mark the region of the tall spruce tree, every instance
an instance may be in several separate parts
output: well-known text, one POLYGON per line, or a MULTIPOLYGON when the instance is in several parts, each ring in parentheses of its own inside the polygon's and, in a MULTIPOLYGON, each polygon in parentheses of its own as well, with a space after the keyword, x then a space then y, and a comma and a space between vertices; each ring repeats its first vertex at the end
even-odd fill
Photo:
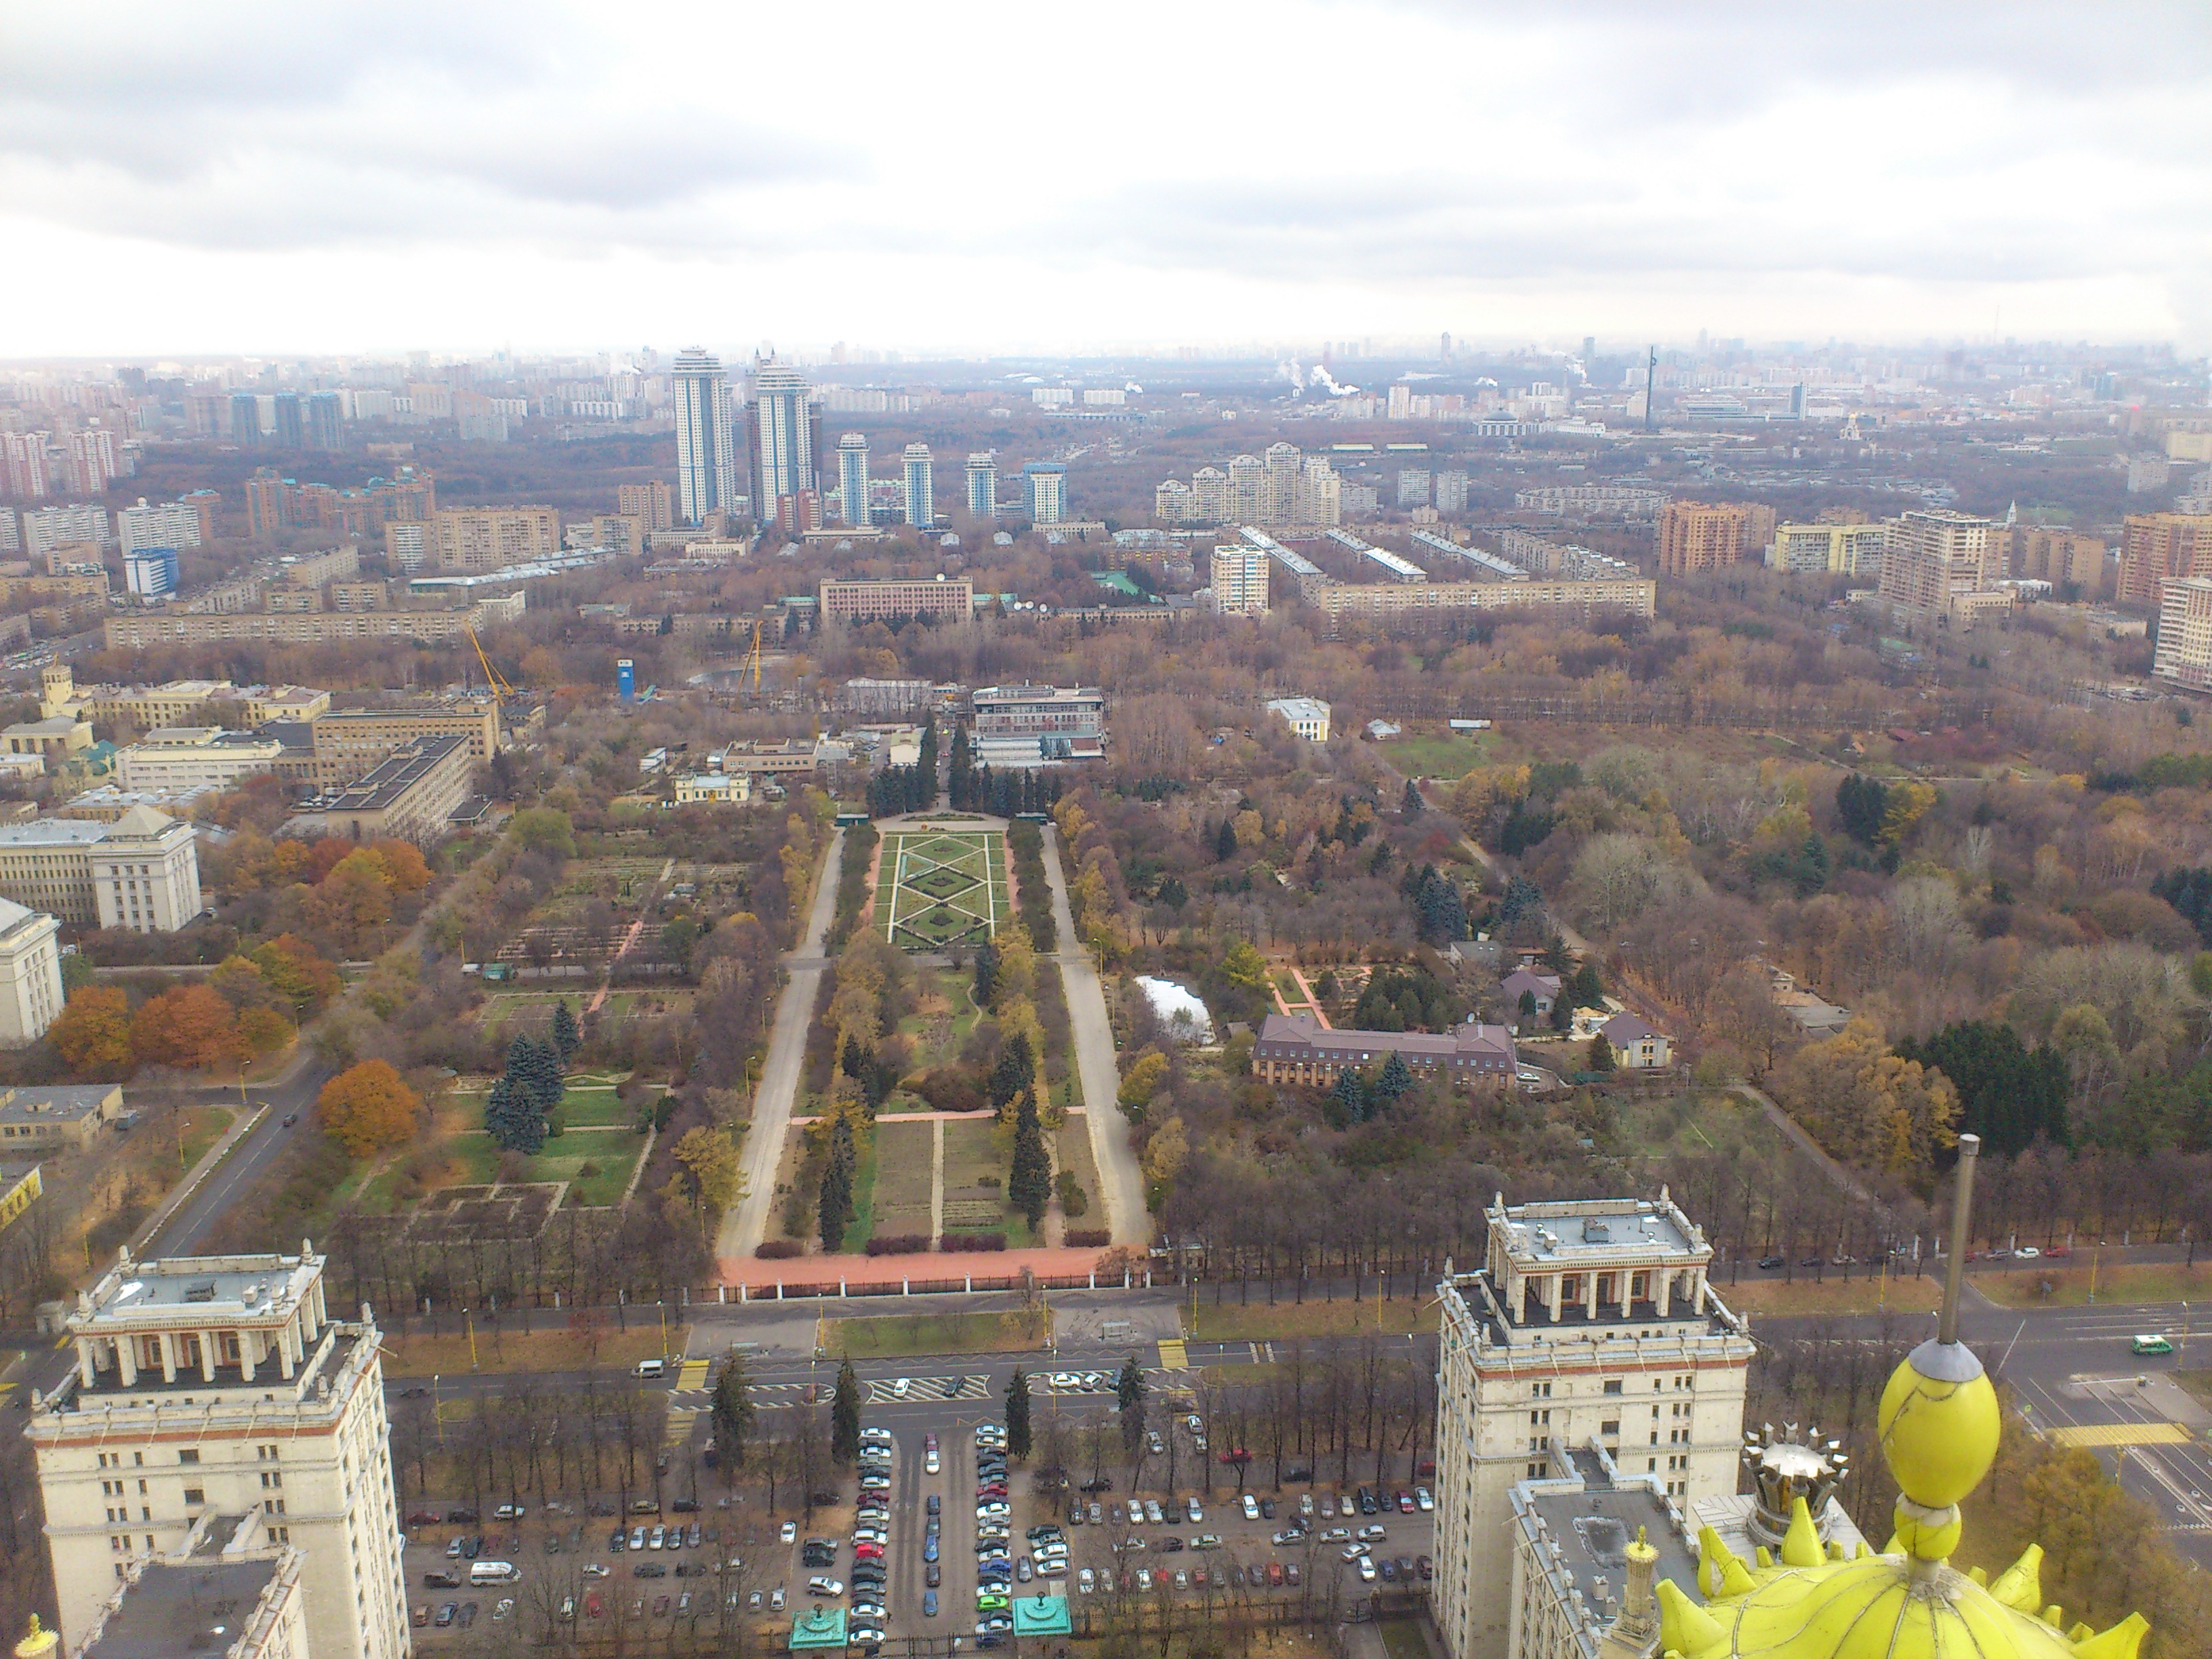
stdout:
POLYGON ((564 1066, 581 1044, 581 1033, 576 1018, 568 1001, 564 1000, 556 1004, 551 1024, 551 1039, 564 1066))
POLYGON ((492 1140, 502 1149, 530 1156, 537 1154, 546 1138, 547 1126, 544 1115, 529 1089, 509 1074, 495 1081, 486 1103, 485 1127, 492 1140))
POLYGON ((832 1406, 831 1455, 836 1462, 849 1465, 856 1461, 860 1447, 861 1405, 860 1385, 852 1363, 848 1358, 842 1359, 836 1378, 832 1406))
POLYGON ((736 1473, 744 1467, 746 1447, 756 1421, 756 1409, 750 1397, 749 1381, 742 1356, 732 1351, 725 1360, 714 1382, 710 1408, 718 1460, 726 1484, 732 1482, 736 1473))
POLYGON ((1010 1380, 1005 1401, 1007 1454, 1010 1460, 1025 1460, 1030 1455, 1032 1444, 1032 1431, 1030 1391, 1027 1375, 1017 1365, 1010 1380))
POLYGON ((1018 1109, 1011 1168, 1006 1190, 1009 1202, 1026 1217, 1033 1232, 1039 1226, 1051 1195, 1051 1170, 1035 1104, 1034 1090, 1024 1092, 1018 1109))
POLYGON ((1034 1061, 1026 1036, 1018 1031, 1003 1048, 989 1079, 988 1098, 993 1109, 1000 1109, 1030 1086, 1035 1078, 1034 1061))
POLYGON ((844 1233, 854 1216, 853 1182, 857 1159, 850 1122, 842 1116, 834 1127, 819 1198, 817 1218, 820 1236, 824 1253, 836 1254, 841 1252, 844 1233))
POLYGON ((1115 1389, 1121 1419, 1121 1435, 1127 1450, 1133 1455, 1142 1439, 1146 1425, 1146 1380, 1134 1357, 1129 1357, 1118 1376, 1115 1389))

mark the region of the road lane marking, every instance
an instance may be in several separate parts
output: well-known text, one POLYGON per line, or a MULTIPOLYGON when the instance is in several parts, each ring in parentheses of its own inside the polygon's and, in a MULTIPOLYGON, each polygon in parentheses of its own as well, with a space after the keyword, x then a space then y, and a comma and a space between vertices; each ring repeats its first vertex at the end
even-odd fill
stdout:
POLYGON ((2169 1423, 2144 1422, 2059 1427, 2047 1431, 2052 1439, 2063 1445, 2078 1448, 2189 1443, 2192 1437, 2181 1425, 2169 1423))
POLYGON ((694 1408, 677 1407, 668 1411, 664 1437, 664 1444, 671 1447, 680 1446, 688 1443, 694 1424, 702 1413, 694 1408))
POLYGON ((1186 1344, 1182 1339, 1168 1339, 1160 1340, 1158 1345, 1160 1366, 1164 1369, 1173 1370, 1188 1369, 1189 1362, 1186 1344))
POLYGON ((681 1364, 676 1386, 678 1389, 693 1389, 703 1387, 707 1381, 708 1361, 702 1358, 687 1358, 681 1364))

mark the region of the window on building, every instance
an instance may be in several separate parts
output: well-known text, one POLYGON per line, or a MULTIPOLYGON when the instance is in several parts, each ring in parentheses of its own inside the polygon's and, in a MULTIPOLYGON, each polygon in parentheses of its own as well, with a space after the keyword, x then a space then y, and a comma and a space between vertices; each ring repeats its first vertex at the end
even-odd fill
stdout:
POLYGON ((200 1461, 200 1454, 198 1449, 191 1449, 179 1451, 179 1463, 185 1465, 198 1465, 200 1461))
POLYGON ((1602 1391, 1607 1395, 1619 1395, 1624 1392, 1624 1382, 1619 1379, 1609 1379, 1603 1382, 1602 1391))
POLYGON ((185 1504, 189 1506, 203 1505, 206 1502, 204 1488, 195 1487, 184 1488, 183 1498, 185 1504))
POLYGON ((1617 1419, 1601 1422, 1601 1436, 1618 1437, 1620 1431, 1620 1422, 1617 1419))

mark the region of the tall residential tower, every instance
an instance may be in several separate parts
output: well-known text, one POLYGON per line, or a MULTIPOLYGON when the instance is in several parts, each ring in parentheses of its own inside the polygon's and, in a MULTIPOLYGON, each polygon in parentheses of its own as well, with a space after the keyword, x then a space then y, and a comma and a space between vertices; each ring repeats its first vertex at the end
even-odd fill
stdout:
POLYGON ((926 444, 917 441, 908 444, 902 455, 907 522, 927 530, 934 524, 933 476, 932 455, 926 444))
POLYGON ((755 417, 757 435, 756 515, 764 523, 775 514, 783 501, 817 490, 812 447, 812 430, 808 382, 798 369, 769 358, 758 362, 754 374, 755 417))
POLYGON ((867 441, 864 434, 850 431, 841 435, 837 453, 843 521, 848 525, 866 527, 871 523, 869 459, 867 441))
POLYGON ((967 512, 971 518, 980 520, 994 520, 997 515, 997 458, 994 451, 972 452, 968 458, 965 469, 967 512))
POLYGON ((678 506, 686 524, 701 524, 712 514, 730 510, 736 493, 730 390, 718 357, 695 347, 678 352, 672 370, 678 451, 678 506))

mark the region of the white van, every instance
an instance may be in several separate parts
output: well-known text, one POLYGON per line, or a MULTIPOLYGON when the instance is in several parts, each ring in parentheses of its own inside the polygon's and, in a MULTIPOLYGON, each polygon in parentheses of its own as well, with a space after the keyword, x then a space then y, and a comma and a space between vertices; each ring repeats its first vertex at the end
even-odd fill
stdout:
POLYGON ((480 1559, 471 1564, 469 1578, 471 1587, 517 1582, 520 1576, 518 1568, 509 1562, 480 1559))
POLYGON ((637 1362, 634 1368, 634 1376, 644 1379, 655 1379, 662 1377, 665 1373, 665 1361, 659 1358, 647 1358, 637 1362))

